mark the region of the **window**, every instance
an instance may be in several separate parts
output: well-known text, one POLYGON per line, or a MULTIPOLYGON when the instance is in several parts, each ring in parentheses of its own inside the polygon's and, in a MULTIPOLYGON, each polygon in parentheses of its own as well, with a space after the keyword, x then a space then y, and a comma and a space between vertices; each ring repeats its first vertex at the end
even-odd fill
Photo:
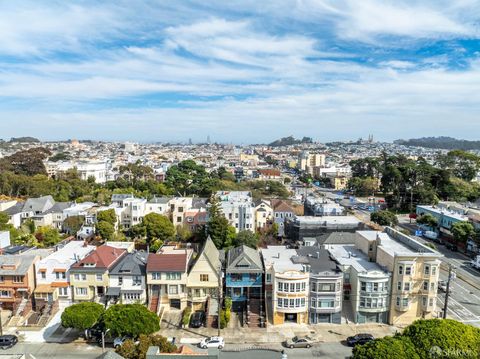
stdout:
POLYGON ((152 272, 152 280, 161 280, 161 273, 159 272, 152 272))
POLYGON ((360 297, 360 302, 359 307, 364 308, 365 306, 365 297, 360 297))
POLYGON ((436 266, 432 266, 431 269, 432 275, 436 275, 437 266, 436 268, 436 266))
POLYGON ((279 292, 283 292, 283 282, 278 282, 278 290, 279 292))
POLYGON ((301 307, 305 307, 305 298, 301 298, 301 307))
POLYGON ((125 300, 140 300, 140 294, 138 293, 124 293, 123 296, 125 300))
POLYGON ((431 308, 434 304, 434 302, 433 298, 430 298, 429 301, 429 305, 431 308))
POLYGON ((335 284, 333 283, 324 283, 319 285, 319 292, 334 292, 335 290, 335 284))
POLYGON ((426 297, 422 297, 422 304, 424 307, 427 306, 427 298, 426 297))
POLYGON ((301 283, 296 283, 296 290, 294 291, 299 292, 300 292, 301 285, 299 284, 301 283))
POLYGON ((409 298, 403 298, 402 301, 402 306, 404 307, 408 307, 409 305, 409 298))
POLYGON ((0 277, 0 282, 4 282, 4 280, 5 280, 3 275, 1 276, 0 277))
POLYGON ((335 306, 334 301, 335 300, 326 299, 322 299, 318 301, 318 307, 321 308, 333 308, 335 306))
POLYGON ((361 291, 366 291, 366 283, 365 282, 361 282, 361 291))
POLYGON ((405 274, 407 275, 411 275, 412 273, 412 267, 410 266, 406 266, 405 269, 405 274))
POLYGON ((13 282, 16 283, 22 283, 23 281, 23 277, 21 276, 13 276, 13 282))
POLYGON ((86 296, 87 294, 87 288, 82 288, 78 287, 74 289, 76 289, 76 295, 81 296, 86 296))
POLYGON ((96 281, 98 281, 98 282, 103 280, 103 275, 101 274, 96 274, 96 281))
POLYGON ((44 271, 41 272, 41 277, 42 279, 46 279, 46 272, 44 271))
POLYGON ((426 265, 424 269, 424 274, 426 275, 430 275, 430 266, 428 265, 426 265))
POLYGON ((65 287, 60 287, 59 290, 59 296, 67 296, 68 294, 67 288, 65 287))
POLYGON ((179 272, 167 272, 166 275, 166 279, 169 280, 180 280, 181 278, 181 273, 179 272))
POLYGON ((398 273, 399 275, 403 275, 403 265, 399 265, 398 269, 398 273))
POLYGON ((306 284, 307 283, 303 282, 301 284, 301 290, 304 291, 306 290, 306 284))
POLYGON ((396 305, 399 306, 400 306, 400 297, 396 297, 396 305))
POLYGON ((411 282, 407 282, 405 283, 404 284, 404 291, 410 291, 411 286, 410 283, 411 282))
POLYGON ((255 273, 251 273, 250 275, 249 273, 249 278, 251 282, 255 282, 257 279, 257 274, 255 273))
POLYGON ((141 276, 133 276, 133 286, 140 286, 142 282, 141 276))
POLYGON ((402 288, 402 282, 398 282, 397 285, 397 290, 399 290, 399 292, 402 288))
POLYGON ((178 212, 183 212, 183 207, 178 207, 178 212))
POLYGON ((7 298, 11 297, 10 296, 10 291, 6 290, 1 290, 0 293, 0 297, 7 298))
MULTIPOLYGON (((59 271, 55 272, 56 279, 66 279, 66 273, 64 272, 57 272, 59 271)), ((42 272, 42 275, 46 274, 44 273, 46 272, 42 272)), ((42 278, 44 278, 43 275, 42 278)))
POLYGON ((182 217, 178 216, 177 217, 177 223, 183 222, 182 221, 182 217))
POLYGON ((204 282, 208 282, 209 280, 209 275, 207 274, 200 274, 200 281, 204 282))
POLYGON ((289 308, 294 308, 295 306, 295 299, 289 299, 289 308))
POLYGON ((178 286, 176 285, 169 285, 169 294, 178 294, 178 286))
POLYGON ((428 281, 424 281, 423 284, 423 290, 428 290, 429 284, 429 282, 428 281))
POLYGON ((118 285, 122 285, 123 283, 123 278, 124 277, 120 276, 118 278, 118 285))
POLYGON ((378 292, 379 290, 379 283, 373 283, 373 290, 374 292, 378 292))
POLYGON ((290 283, 290 292, 293 292, 291 293, 295 292, 295 283, 290 283))
POLYGON ((295 301, 295 307, 300 307, 300 298, 296 298, 295 301))
POLYGON ((277 305, 277 306, 281 308, 282 306, 283 308, 283 300, 282 298, 278 298, 277 305))
POLYGON ((238 273, 234 273, 230 274, 230 277, 231 281, 236 282, 242 281, 243 275, 238 273))
POLYGON ((430 285, 430 290, 433 291, 435 290, 435 284, 433 281, 430 285))
POLYGON ((316 292, 317 290, 317 283, 313 282, 312 284, 311 282, 311 291, 316 292))
POLYGON ((313 298, 311 300, 311 306, 312 308, 316 308, 316 300, 317 299, 313 298))

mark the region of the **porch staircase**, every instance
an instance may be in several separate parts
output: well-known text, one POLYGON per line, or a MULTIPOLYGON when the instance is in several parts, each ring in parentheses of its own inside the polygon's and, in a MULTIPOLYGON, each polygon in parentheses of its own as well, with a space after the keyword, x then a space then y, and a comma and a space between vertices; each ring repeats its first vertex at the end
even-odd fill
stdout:
POLYGON ((159 297, 152 297, 149 308, 149 310, 157 314, 158 313, 159 297))

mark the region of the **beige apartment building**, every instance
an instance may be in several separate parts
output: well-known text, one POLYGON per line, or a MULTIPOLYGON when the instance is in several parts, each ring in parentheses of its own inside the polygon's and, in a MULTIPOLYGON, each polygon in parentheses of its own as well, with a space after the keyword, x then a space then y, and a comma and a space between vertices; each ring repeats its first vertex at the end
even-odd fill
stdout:
POLYGON ((384 232, 372 231, 357 231, 356 245, 362 252, 367 254, 370 260, 375 262, 392 273, 391 283, 390 307, 388 323, 392 325, 400 325, 409 324, 419 318, 431 318, 435 317, 437 297, 437 287, 439 276, 441 259, 443 255, 408 236, 388 226, 384 232))

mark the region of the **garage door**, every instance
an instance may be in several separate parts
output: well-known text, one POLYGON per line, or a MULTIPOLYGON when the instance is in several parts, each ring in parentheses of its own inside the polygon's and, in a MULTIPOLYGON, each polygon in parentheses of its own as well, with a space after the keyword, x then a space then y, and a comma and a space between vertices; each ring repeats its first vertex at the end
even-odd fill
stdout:
POLYGON ((173 308, 180 309, 181 307, 181 303, 179 299, 171 299, 170 302, 170 307, 173 308))

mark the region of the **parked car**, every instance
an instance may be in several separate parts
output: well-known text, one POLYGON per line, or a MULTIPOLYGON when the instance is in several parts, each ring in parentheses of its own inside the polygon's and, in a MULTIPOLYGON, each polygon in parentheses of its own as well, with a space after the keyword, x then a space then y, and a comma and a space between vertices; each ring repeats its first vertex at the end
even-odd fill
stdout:
POLYGON ((4 335, 0 336, 0 348, 4 350, 13 347, 18 342, 18 338, 14 335, 4 335))
POLYGON ((215 348, 222 349, 224 346, 224 341, 223 337, 207 337, 200 342, 199 346, 204 349, 211 348, 215 348))
POLYGON ((193 313, 190 319, 190 327, 193 328, 199 328, 205 325, 206 316, 204 311, 197 311, 193 313))
MULTIPOLYGON (((448 291, 447 290, 447 282, 444 280, 440 280, 442 281, 439 281, 437 286, 439 291, 444 292, 448 291)), ((450 286, 449 291, 452 292, 452 286, 450 286)))
POLYGON ((312 346, 313 342, 311 338, 307 336, 303 337, 300 337, 296 336, 291 339, 286 341, 285 343, 286 347, 293 349, 294 348, 309 348, 312 346))
POLYGON ((362 345, 374 340, 375 338, 370 334, 364 333, 360 333, 362 334, 357 334, 353 336, 348 337, 347 340, 347 344, 350 346, 362 345))
POLYGON ((125 336, 121 337, 118 337, 114 338, 113 342, 113 346, 115 349, 119 347, 128 339, 133 339, 129 336, 125 336))
POLYGON ((447 249, 448 249, 454 252, 458 251, 458 250, 457 246, 451 243, 446 243, 445 245, 447 249))

